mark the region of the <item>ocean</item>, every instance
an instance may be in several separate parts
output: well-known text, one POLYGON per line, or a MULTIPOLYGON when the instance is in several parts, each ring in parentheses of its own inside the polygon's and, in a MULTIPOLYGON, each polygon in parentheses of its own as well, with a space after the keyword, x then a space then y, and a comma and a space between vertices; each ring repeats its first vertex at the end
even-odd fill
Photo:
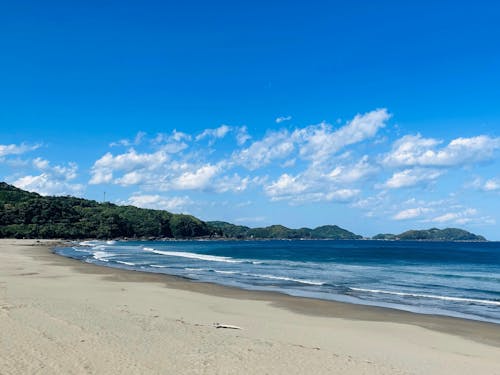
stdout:
POLYGON ((383 241, 278 240, 272 241, 86 241, 55 249, 57 254, 104 266, 180 276, 195 281, 208 282, 251 290, 275 291, 291 295, 360 304, 386 307, 426 314, 436 314, 491 322, 500 324, 500 242, 427 242, 383 241))

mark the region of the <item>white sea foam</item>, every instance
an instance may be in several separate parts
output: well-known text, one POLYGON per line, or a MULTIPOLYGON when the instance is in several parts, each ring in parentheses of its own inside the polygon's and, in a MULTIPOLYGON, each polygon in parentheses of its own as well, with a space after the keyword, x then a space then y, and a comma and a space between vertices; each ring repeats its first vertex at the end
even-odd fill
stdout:
POLYGON ((226 271, 218 270, 214 270, 214 272, 222 274, 238 274, 238 272, 234 271, 226 271))
POLYGON ((115 254, 102 251, 97 251, 93 253, 93 257, 94 259, 106 262, 110 261, 108 259, 108 258, 114 256, 115 254))
POLYGON ((207 268, 192 268, 186 267, 185 270, 190 271, 204 271, 213 272, 221 274, 240 274, 239 272, 235 271, 226 271, 213 269, 207 268))
POLYGON ((448 301, 459 302, 464 302, 482 304, 500 306, 500 301, 485 300, 468 298, 456 297, 445 296, 433 295, 410 293, 398 292, 381 290, 357 288, 351 287, 350 290, 365 292, 381 294, 386 294, 411 297, 423 298, 436 299, 448 301))
POLYGON ((92 249, 95 250, 104 250, 108 248, 108 246, 101 244, 99 245, 93 246, 92 249))
POLYGON ((90 247, 98 245, 103 243, 103 242, 95 240, 88 240, 90 241, 85 241, 79 242, 79 245, 82 246, 90 246, 90 247))
POLYGON ((105 244, 112 245, 116 244, 116 241, 113 240, 109 240, 105 242, 107 243, 105 244))
POLYGON ((130 262, 116 260, 117 263, 119 263, 131 266, 135 266, 137 264, 130 262))
POLYGON ((169 266, 159 265, 152 265, 154 264, 150 265, 150 267, 159 268, 166 268, 169 266))
POLYGON ((77 247, 72 247, 74 251, 86 253, 88 254, 92 252, 90 250, 82 249, 81 249, 77 247))
POLYGON ((287 277, 277 276, 265 274, 252 274, 242 273, 242 275, 261 278, 276 280, 290 281, 309 285, 313 285, 320 286, 326 284, 323 282, 311 280, 297 279, 287 277))
POLYGON ((242 263, 245 261, 240 260, 236 260, 230 257, 216 256, 194 253, 186 252, 164 251, 157 250, 145 247, 144 250, 155 253, 156 254, 168 256, 179 257, 209 261, 217 262, 236 263, 242 263))
POLYGON ((191 268, 188 267, 184 268, 184 270, 191 271, 210 271, 210 269, 202 268, 191 268))

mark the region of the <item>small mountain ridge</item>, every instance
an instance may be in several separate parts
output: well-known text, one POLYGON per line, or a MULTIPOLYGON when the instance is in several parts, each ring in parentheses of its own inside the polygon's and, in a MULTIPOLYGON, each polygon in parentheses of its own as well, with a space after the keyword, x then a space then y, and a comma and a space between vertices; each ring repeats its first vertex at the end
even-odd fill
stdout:
POLYGON ((326 225, 318 227, 314 229, 307 228, 291 229, 281 225, 273 225, 265 227, 251 228, 246 226, 236 225, 227 222, 219 221, 210 221, 206 223, 211 227, 220 229, 224 235, 230 238, 247 239, 251 238, 260 239, 328 239, 345 240, 362 239, 362 236, 356 234, 335 225, 326 225))
MULTIPOLYGON (((17 188, 4 182, 0 182, 0 238, 54 238, 71 239, 92 238, 105 239, 118 238, 163 239, 217 238, 230 239, 314 239, 351 240, 364 239, 361 236, 335 225, 325 225, 313 229, 309 228, 292 229, 281 225, 253 228, 221 221, 213 221, 205 222, 191 215, 177 214, 162 210, 146 209, 130 206, 122 206, 106 202, 100 203, 96 201, 68 196, 44 196, 17 188)), ((444 241, 485 241, 484 237, 460 229, 452 228, 441 229, 434 228, 427 230, 411 230, 398 235, 390 234, 380 234, 372 238, 383 240, 421 240, 444 241)))
POLYGON ((485 237, 457 228, 446 228, 444 229, 433 228, 425 230, 409 230, 397 235, 393 234, 378 234, 372 238, 376 240, 409 240, 442 241, 486 241, 485 237))

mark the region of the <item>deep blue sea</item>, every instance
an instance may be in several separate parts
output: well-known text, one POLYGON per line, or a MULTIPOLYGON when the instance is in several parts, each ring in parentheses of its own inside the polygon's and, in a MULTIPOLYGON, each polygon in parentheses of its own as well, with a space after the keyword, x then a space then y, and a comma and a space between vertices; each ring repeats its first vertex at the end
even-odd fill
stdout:
POLYGON ((389 307, 421 313, 445 315, 500 323, 500 242, 431 242, 377 241, 329 241, 297 240, 293 241, 178 241, 156 242, 86 241, 55 250, 57 254, 104 266, 181 276, 195 280, 254 290, 276 291, 293 295, 362 304, 389 307))

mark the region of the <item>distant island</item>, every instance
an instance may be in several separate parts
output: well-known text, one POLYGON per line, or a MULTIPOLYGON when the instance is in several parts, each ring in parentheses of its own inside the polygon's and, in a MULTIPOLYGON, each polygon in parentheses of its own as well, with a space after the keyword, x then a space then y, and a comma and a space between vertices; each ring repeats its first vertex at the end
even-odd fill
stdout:
MULTIPOLYGON (((205 222, 191 215, 175 214, 162 210, 145 209, 132 206, 121 206, 107 202, 101 203, 96 201, 68 196, 43 196, 17 188, 4 182, 0 182, 0 238, 51 238, 74 239, 90 238, 105 239, 119 238, 142 239, 186 239, 203 238, 226 239, 309 239, 352 240, 364 239, 361 236, 335 225, 325 225, 313 229, 309 228, 291 229, 281 225, 275 225, 259 228, 252 228, 221 221, 211 221, 205 222)), ((439 229, 433 228, 428 230, 411 230, 398 235, 390 234, 380 234, 372 238, 379 240, 422 240, 445 241, 487 241, 484 237, 456 228, 439 229)))
POLYGON ((393 234, 379 234, 373 237, 374 240, 416 240, 439 241, 487 241, 484 237, 461 229, 455 228, 438 229, 437 227, 425 230, 409 230, 397 235, 393 234))

